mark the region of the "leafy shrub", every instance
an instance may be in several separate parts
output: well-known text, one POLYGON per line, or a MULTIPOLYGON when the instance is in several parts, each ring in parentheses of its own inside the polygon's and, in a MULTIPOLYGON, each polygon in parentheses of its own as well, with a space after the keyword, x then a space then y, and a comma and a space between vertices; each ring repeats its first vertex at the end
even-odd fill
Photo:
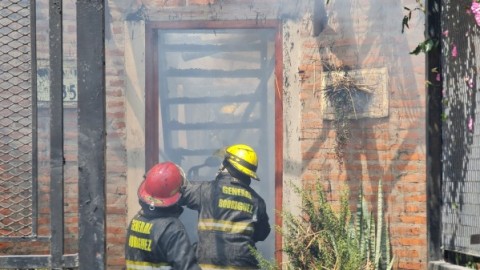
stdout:
MULTIPOLYGON (((317 184, 313 190, 303 190, 294 186, 296 192, 302 197, 301 215, 284 212, 284 228, 276 227, 283 237, 283 250, 288 256, 289 260, 284 263, 284 268, 294 270, 298 269, 359 270, 384 270, 391 269, 394 261, 391 256, 389 237, 386 224, 383 220, 383 206, 382 185, 380 180, 378 191, 377 222, 375 222, 375 216, 370 213, 362 192, 360 193, 355 218, 352 218, 348 201, 349 195, 348 189, 342 191, 339 208, 337 212, 333 210, 331 203, 326 198, 325 193, 321 185, 317 184)), ((257 252, 252 250, 259 261, 262 269, 276 270, 282 268, 275 263, 266 260, 257 252)))

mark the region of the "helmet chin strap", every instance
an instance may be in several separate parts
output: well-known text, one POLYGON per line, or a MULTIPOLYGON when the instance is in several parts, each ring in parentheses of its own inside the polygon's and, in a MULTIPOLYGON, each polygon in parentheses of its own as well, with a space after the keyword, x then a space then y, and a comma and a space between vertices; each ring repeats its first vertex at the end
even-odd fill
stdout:
POLYGON ((224 164, 222 163, 219 168, 217 174, 217 175, 222 172, 226 171, 226 168, 224 164))

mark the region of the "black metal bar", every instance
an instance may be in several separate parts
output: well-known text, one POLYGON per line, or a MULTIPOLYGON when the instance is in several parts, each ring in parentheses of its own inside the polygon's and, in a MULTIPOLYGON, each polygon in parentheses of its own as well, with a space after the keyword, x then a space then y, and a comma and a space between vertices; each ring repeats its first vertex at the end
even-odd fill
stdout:
POLYGON ((46 236, 42 237, 38 237, 37 235, 31 235, 33 236, 23 237, 10 237, 12 236, 6 237, 0 237, 0 242, 29 242, 33 241, 40 242, 50 242, 51 238, 46 236))
POLYGON ((191 69, 177 69, 171 68, 165 71, 167 77, 188 77, 195 78, 193 77, 208 78, 258 78, 262 71, 261 69, 240 69, 229 71, 218 69, 219 70, 191 69))
POLYGON ((442 112, 442 85, 436 79, 438 71, 441 75, 442 70, 441 63, 441 44, 440 40, 441 36, 441 0, 427 0, 426 3, 427 10, 426 15, 426 25, 427 37, 437 41, 438 46, 426 53, 426 78, 429 83, 427 86, 426 135, 427 160, 427 220, 428 256, 428 260, 433 261, 443 258, 441 249, 442 243, 442 220, 441 216, 442 198, 442 164, 441 160, 442 154, 442 122, 441 118, 442 112))
POLYGON ((16 269, 37 268, 41 268, 39 267, 45 268, 50 267, 51 263, 51 255, 14 255, 12 256, 0 256, 0 268, 11 269, 16 269))
POLYGON ((177 148, 172 148, 172 152, 177 153, 182 156, 210 156, 214 155, 215 152, 219 150, 220 149, 212 149, 214 148, 208 149, 197 149, 191 150, 193 149, 177 148))
MULTIPOLYGON (((28 269, 47 268, 51 267, 51 255, 11 255, 9 256, 0 256, 0 269, 28 269)), ((64 262, 62 267, 69 268, 79 267, 78 258, 78 254, 70 254, 62 256, 61 260, 64 262)))
POLYGON ((480 234, 472 234, 470 237, 470 244, 473 245, 480 244, 480 234))
POLYGON ((64 213, 63 209, 64 199, 64 188, 63 184, 64 170, 64 157, 63 114, 63 45, 62 4, 62 0, 49 0, 49 34, 50 66, 50 151, 51 180, 50 187, 50 204, 51 226, 51 246, 50 250, 51 258, 51 265, 52 269, 61 269, 64 250, 64 213))
POLYGON ((105 101, 106 97, 105 88, 105 51, 104 34, 105 27, 104 14, 105 10, 104 1, 100 0, 77 0, 77 13, 78 97, 78 122, 79 136, 78 140, 79 186, 79 250, 80 270, 101 270, 106 269, 106 257, 105 226, 106 214, 105 183, 106 117, 105 101))
POLYGON ((259 129, 263 127, 263 121, 259 120, 254 121, 241 121, 234 123, 223 123, 213 122, 191 123, 184 124, 175 121, 171 121, 165 124, 165 128, 170 132, 174 130, 225 130, 230 129, 228 130, 236 129, 240 130, 251 129, 259 129))
POLYGON ((30 0, 30 38, 31 46, 30 44, 31 52, 31 77, 32 99, 32 235, 35 237, 38 233, 38 185, 38 127, 38 117, 37 94, 37 64, 36 41, 36 0, 30 0))
MULTIPOLYGON (((263 97, 259 95, 263 95, 264 97, 267 93, 268 79, 274 73, 275 61, 275 57, 270 58, 267 63, 262 63, 262 71, 260 77, 259 75, 260 82, 257 87, 255 91, 255 93, 260 96, 258 98, 262 98, 263 97)), ((243 112, 243 115, 241 121, 243 123, 247 123, 249 117, 255 108, 255 105, 259 103, 259 101, 255 102, 252 102, 248 104, 248 105, 243 112)), ((236 134, 236 138, 233 139, 233 141, 237 139, 240 132, 239 132, 237 133, 236 134)), ((265 124, 260 123, 259 125, 261 126, 265 126, 265 124)), ((265 115, 261 115, 265 117, 267 116, 265 115)), ((262 61, 263 58, 259 60, 262 61)), ((261 105, 261 100, 260 103, 261 105)))
MULTIPOLYGON (((244 94, 246 95, 226 96, 216 96, 214 97, 210 96, 191 98, 193 97, 186 97, 166 98, 166 104, 172 105, 173 104, 202 104, 225 103, 230 103, 234 102, 238 103, 243 102, 252 102, 258 100, 257 94, 244 94)), ((200 88, 199 91, 203 91, 200 88)))
POLYGON ((223 52, 240 52, 245 51, 249 52, 254 51, 258 51, 262 49, 263 44, 261 43, 250 43, 246 44, 238 43, 234 44, 212 45, 185 44, 166 44, 162 46, 162 50, 166 52, 190 52, 203 53, 216 52, 214 53, 223 52))

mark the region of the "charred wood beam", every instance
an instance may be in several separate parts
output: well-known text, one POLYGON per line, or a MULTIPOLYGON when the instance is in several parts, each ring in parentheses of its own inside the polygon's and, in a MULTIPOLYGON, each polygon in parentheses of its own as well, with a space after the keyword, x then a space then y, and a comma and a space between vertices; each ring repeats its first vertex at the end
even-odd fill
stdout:
POLYGON ((248 43, 250 44, 238 43, 240 44, 216 45, 210 45, 188 44, 166 44, 162 46, 162 50, 166 52, 193 52, 204 53, 208 52, 210 53, 227 52, 231 53, 232 52, 258 52, 262 48, 263 44, 259 43, 248 43))
POLYGON ((242 69, 229 71, 225 70, 215 69, 210 70, 202 69, 177 69, 171 68, 166 71, 166 77, 185 77, 196 78, 194 77, 203 78, 258 78, 262 73, 262 71, 258 69, 242 69))
POLYGON ((211 156, 219 149, 197 149, 191 150, 193 149, 177 148, 171 148, 172 152, 176 153, 181 156, 211 156))
POLYGON ((249 95, 226 96, 218 97, 206 97, 190 98, 186 97, 180 98, 171 98, 166 100, 166 104, 203 104, 226 103, 234 103, 249 102, 256 101, 258 97, 257 98, 257 94, 253 94, 249 95))
POLYGON ((245 129, 255 129, 262 128, 262 121, 259 120, 255 121, 248 121, 250 122, 245 121, 232 123, 228 123, 208 122, 198 123, 184 124, 179 122, 171 121, 166 124, 166 128, 170 130, 226 130, 239 129, 240 126, 242 130, 245 129))

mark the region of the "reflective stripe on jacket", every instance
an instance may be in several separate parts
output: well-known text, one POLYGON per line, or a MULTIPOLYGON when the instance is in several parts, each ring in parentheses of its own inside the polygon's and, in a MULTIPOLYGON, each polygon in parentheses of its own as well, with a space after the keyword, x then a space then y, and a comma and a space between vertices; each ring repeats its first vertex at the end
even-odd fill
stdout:
POLYGON ((264 200, 250 187, 224 171, 220 173, 214 181, 202 182, 191 182, 186 186, 180 203, 199 212, 197 258, 202 269, 257 269, 258 263, 255 257, 251 252, 249 247, 255 247, 255 242, 265 240, 271 230, 264 200))
POLYGON ((203 270, 258 270, 258 268, 257 267, 251 268, 253 267, 244 267, 226 266, 221 266, 205 264, 200 264, 200 266, 202 269, 203 270))
POLYGON ((234 222, 222 220, 210 219, 200 219, 198 225, 198 231, 219 231, 229 233, 234 233, 243 234, 251 236, 253 233, 254 228, 251 222, 234 222))
POLYGON ((157 209, 152 211, 148 210, 141 210, 131 221, 128 228, 125 250, 127 270, 168 270, 172 269, 179 270, 198 270, 201 268, 197 264, 193 248, 188 238, 187 234, 183 225, 178 218, 180 212, 172 213, 163 213, 157 209))
POLYGON ((165 263, 154 263, 139 261, 126 260, 126 270, 170 270, 173 268, 172 267, 165 263))

